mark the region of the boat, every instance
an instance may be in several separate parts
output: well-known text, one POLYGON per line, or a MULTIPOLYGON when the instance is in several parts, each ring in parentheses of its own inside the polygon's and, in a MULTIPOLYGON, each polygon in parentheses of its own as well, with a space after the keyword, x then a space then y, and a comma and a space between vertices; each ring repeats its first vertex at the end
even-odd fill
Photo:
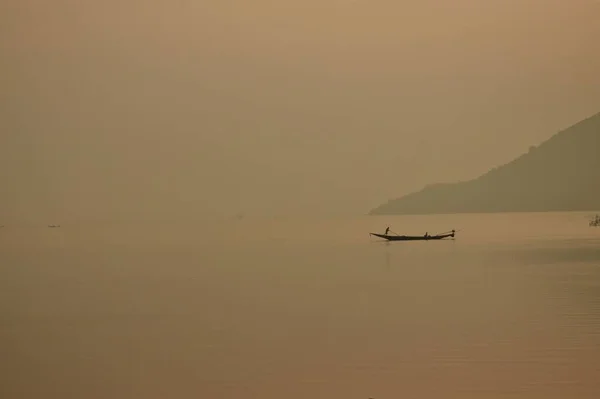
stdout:
POLYGON ((452 230, 451 232, 433 235, 426 234, 422 236, 391 235, 387 234, 371 233, 369 235, 377 237, 390 241, 418 241, 439 240, 447 238, 454 238, 456 230, 452 230))
POLYGON ((596 217, 589 222, 589 226, 592 227, 600 227, 600 215, 596 215, 596 217))

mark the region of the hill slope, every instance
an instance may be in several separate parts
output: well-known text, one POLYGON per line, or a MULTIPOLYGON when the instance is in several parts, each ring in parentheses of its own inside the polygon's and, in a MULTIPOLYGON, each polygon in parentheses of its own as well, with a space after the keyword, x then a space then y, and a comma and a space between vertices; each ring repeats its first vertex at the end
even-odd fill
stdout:
POLYGON ((429 186, 418 192, 388 202, 371 211, 370 214, 425 214, 482 212, 561 211, 583 211, 600 209, 600 112, 557 134, 536 148, 532 147, 529 152, 507 164, 492 170, 474 180, 451 184, 438 184, 429 186))

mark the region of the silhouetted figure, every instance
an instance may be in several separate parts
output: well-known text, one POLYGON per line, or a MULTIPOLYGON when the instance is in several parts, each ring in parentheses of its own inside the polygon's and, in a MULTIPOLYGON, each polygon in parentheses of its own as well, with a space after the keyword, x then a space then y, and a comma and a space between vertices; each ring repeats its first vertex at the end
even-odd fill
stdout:
POLYGON ((386 226, 385 235, 388 235, 389 229, 390 231, 389 225, 387 228, 386 226))

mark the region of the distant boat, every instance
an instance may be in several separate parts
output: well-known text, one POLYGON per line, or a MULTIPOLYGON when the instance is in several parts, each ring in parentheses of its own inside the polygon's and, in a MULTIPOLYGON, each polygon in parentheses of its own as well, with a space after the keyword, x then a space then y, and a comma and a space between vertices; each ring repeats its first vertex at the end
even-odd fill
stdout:
POLYGON ((378 237, 390 241, 419 241, 426 240, 424 241, 433 240, 439 240, 451 237, 451 238, 455 238, 455 229, 450 232, 441 234, 432 235, 426 234, 422 236, 417 236, 395 235, 384 234, 374 233, 370 233, 370 235, 378 237))
POLYGON ((600 227, 600 215, 596 215, 594 219, 593 219, 589 222, 589 226, 594 227, 600 227))
POLYGON ((61 226, 59 225, 48 225, 49 228, 58 228, 61 226))

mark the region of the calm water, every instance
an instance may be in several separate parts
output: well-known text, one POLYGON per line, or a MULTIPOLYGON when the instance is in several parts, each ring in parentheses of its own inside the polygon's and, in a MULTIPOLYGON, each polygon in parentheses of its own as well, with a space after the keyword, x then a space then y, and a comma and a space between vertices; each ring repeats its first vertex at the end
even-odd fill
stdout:
POLYGON ((136 398, 344 399, 433 398, 600 398, 600 228, 589 228, 584 213, 386 217, 328 220, 227 221, 226 225, 67 226, 56 229, 7 226, 0 230, 0 397, 8 399, 51 398, 103 399, 136 398), (368 231, 382 231, 388 222, 398 233, 419 234, 461 229, 455 241, 432 242, 384 243, 368 237, 368 231))

